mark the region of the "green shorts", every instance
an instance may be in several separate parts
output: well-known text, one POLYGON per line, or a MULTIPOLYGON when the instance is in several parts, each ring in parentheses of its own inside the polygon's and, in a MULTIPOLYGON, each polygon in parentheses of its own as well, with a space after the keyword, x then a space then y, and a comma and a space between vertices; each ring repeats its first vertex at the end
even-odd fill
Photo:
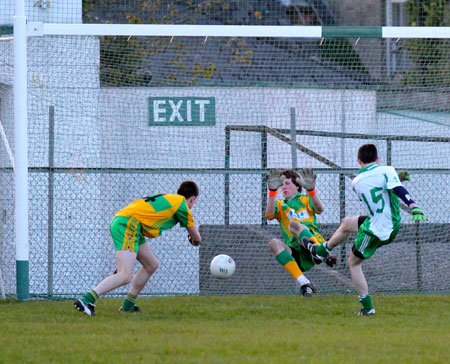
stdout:
POLYGON ((292 256, 299 266, 299 267, 303 273, 311 269, 315 264, 312 259, 311 254, 310 252, 301 246, 297 246, 299 247, 291 247, 292 252, 292 256))
POLYGON ((370 232, 370 220, 368 217, 362 224, 359 229, 356 238, 352 251, 354 255, 361 259, 366 259, 371 257, 379 247, 383 246, 388 244, 394 240, 401 226, 395 227, 390 236, 387 240, 381 240, 370 232))
POLYGON ((140 222, 136 218, 132 217, 128 217, 116 216, 113 220, 110 225, 110 232, 113 239, 116 251, 121 250, 128 250, 132 252, 138 252, 138 248, 146 242, 145 238, 142 233, 142 227, 140 222))
MULTIPOLYGON (((315 264, 313 260, 310 252, 301 245, 298 239, 294 235, 291 240, 292 241, 287 240, 286 244, 291 248, 292 252, 292 256, 299 266, 303 273, 304 272, 310 270, 315 264)), ((308 231, 307 235, 305 229, 300 235, 300 240, 304 237, 308 237, 308 233, 313 233, 318 242, 322 242, 326 240, 318 233, 308 231)))

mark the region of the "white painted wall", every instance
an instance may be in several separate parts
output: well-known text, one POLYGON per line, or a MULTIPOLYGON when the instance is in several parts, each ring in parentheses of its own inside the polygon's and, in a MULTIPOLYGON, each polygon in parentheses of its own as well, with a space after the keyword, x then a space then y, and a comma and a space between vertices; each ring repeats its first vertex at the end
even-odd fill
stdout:
MULTIPOLYGON (((297 129, 367 134, 433 136, 449 136, 449 127, 414 119, 414 113, 410 118, 376 112, 376 95, 375 91, 269 88, 204 87, 200 88, 106 88, 101 91, 100 116, 105 119, 108 131, 104 133, 104 166, 120 165, 121 167, 150 168, 224 168, 225 129, 226 125, 265 125, 274 128, 290 129, 290 108, 295 107, 297 129), (148 97, 186 97, 216 97, 216 126, 209 127, 148 126, 148 97), (118 165, 115 158, 118 154, 121 159, 118 165)), ((381 163, 386 164, 386 142, 361 139, 345 139, 297 136, 298 142, 343 167, 357 169, 356 152, 360 144, 373 141, 379 147, 381 163)), ((448 143, 394 142, 392 162, 396 168, 448 168, 448 158, 435 158, 439 155, 448 156, 450 151, 448 143)), ((259 193, 260 177, 256 175, 248 176, 236 175, 231 178, 231 200, 245 196, 245 204, 238 203, 231 209, 231 223, 258 223, 261 218, 254 206, 260 206, 259 193)), ((232 132, 231 143, 231 168, 261 168, 260 134, 251 132, 232 132)), ((324 199, 329 207, 320 218, 325 222, 337 222, 339 218, 337 191, 338 184, 336 175, 324 174, 318 178, 318 188, 325 192, 324 199)), ((268 142, 268 168, 285 168, 291 166, 291 146, 269 135, 268 142)), ((298 167, 327 168, 324 164, 301 152, 297 152, 298 167)), ((413 178, 414 182, 411 186, 419 192, 429 183, 428 177, 413 178)), ((433 210, 434 199, 428 198, 420 204, 426 209, 433 210)), ((216 186, 207 186, 208 199, 219 191, 216 186)), ((445 177, 435 177, 438 185, 446 189, 445 177)), ((443 207, 438 220, 444 220, 450 217, 443 207)), ((361 213, 359 204, 354 202, 354 213, 361 213)), ((210 221, 209 217, 200 213, 200 221, 210 221)), ((220 208, 215 218, 224 219, 220 208)), ((347 195, 350 200, 355 199, 351 192, 347 195)), ((416 193, 416 199, 420 201, 420 193, 416 193)))

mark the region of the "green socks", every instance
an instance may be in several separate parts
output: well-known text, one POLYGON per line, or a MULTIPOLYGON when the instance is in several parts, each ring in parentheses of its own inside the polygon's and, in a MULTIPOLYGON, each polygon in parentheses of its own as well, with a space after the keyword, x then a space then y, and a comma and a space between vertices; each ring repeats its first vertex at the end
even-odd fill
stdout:
POLYGON ((296 279, 302 275, 302 273, 297 263, 289 253, 285 250, 284 250, 275 257, 278 262, 296 279))
POLYGON ((129 292, 126 298, 123 302, 122 307, 123 311, 130 311, 135 307, 136 303, 137 296, 133 295, 130 293, 129 292))
POLYGON ((315 250, 316 254, 317 254, 324 258, 328 257, 330 250, 328 250, 326 246, 326 242, 320 244, 315 246, 315 250))
MULTIPOLYGON (((123 310, 126 311, 131 311, 135 307, 136 303, 137 296, 133 295, 129 292, 128 294, 122 305, 123 310)), ((91 290, 91 291, 85 294, 81 299, 85 304, 95 304, 96 301, 99 297, 95 290, 91 290)))
POLYGON ((99 297, 95 290, 91 290, 91 291, 85 294, 81 299, 85 304, 95 304, 96 301, 99 297))
POLYGON ((374 309, 372 299, 369 293, 368 295, 358 296, 358 297, 361 304, 365 312, 368 312, 374 309))
POLYGON ((302 241, 302 239, 306 237, 306 238, 310 239, 314 237, 314 236, 309 229, 303 229, 299 236, 299 240, 302 241))
POLYGON ((285 250, 284 250, 276 256, 275 257, 279 264, 283 266, 285 266, 288 262, 293 261, 295 261, 291 255, 285 250))

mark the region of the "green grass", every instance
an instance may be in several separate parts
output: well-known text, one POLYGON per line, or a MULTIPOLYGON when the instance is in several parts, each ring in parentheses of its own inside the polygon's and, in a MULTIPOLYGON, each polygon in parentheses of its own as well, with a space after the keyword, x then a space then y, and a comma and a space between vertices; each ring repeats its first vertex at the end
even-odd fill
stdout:
POLYGON ((85 317, 74 309, 71 301, 0 301, 0 363, 197 363, 256 363, 260 364, 301 363, 447 363, 450 334, 449 295, 423 296, 374 296, 377 315, 370 317, 359 317, 353 314, 360 308, 356 296, 317 296, 309 300, 292 296, 252 296, 139 298, 138 303, 143 312, 139 314, 121 314, 117 312, 122 300, 106 299, 98 301, 96 317, 85 317))

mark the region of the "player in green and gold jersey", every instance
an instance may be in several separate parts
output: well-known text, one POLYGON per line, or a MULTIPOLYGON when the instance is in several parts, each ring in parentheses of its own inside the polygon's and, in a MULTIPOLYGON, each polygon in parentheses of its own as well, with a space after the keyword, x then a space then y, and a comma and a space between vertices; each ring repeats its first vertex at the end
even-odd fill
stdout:
MULTIPOLYGON (((282 231, 284 242, 279 239, 271 239, 268 245, 275 258, 297 281, 301 288, 301 292, 304 297, 311 297, 315 289, 309 280, 303 273, 314 266, 314 262, 310 252, 301 244, 302 239, 312 240, 317 244, 325 240, 319 231, 315 215, 323 212, 324 208, 315 188, 316 174, 310 169, 303 169, 299 174, 290 168, 279 171, 273 171, 268 174, 267 179, 269 191, 265 214, 269 220, 277 218, 282 231), (285 200, 276 200, 277 192, 280 187, 285 200), (306 188, 306 194, 301 193, 302 187, 306 188)), ((329 266, 336 264, 336 257, 330 256, 326 261, 329 266)), ((315 263, 321 263, 321 259, 315 263)))
POLYGON ((130 290, 120 309, 121 312, 140 312, 136 302, 137 297, 158 267, 159 263, 145 238, 156 238, 164 231, 170 229, 178 223, 188 230, 188 237, 191 244, 195 246, 200 245, 201 237, 193 219, 191 210, 199 194, 198 185, 192 181, 184 181, 178 189, 177 194, 156 194, 137 200, 118 212, 110 225, 110 230, 115 246, 115 254, 117 269, 115 273, 105 279, 93 289, 74 302, 75 309, 89 316, 94 315, 95 303, 99 297, 119 287, 131 282, 132 275, 136 260, 140 262, 142 266, 138 271, 132 281, 130 290))

